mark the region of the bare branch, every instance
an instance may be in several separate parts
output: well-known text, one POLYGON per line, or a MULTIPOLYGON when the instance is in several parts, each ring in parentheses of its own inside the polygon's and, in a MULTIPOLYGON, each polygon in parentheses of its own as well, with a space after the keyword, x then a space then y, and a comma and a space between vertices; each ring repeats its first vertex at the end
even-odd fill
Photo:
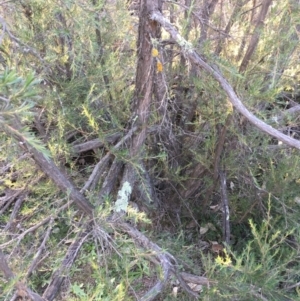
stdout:
MULTIPOLYGON (((80 153, 93 149, 100 148, 104 146, 105 146, 105 142, 104 142, 98 138, 96 138, 96 139, 79 144, 73 145, 72 147, 72 151, 75 153, 80 153)), ((122 135, 123 134, 119 132, 107 137, 105 137, 106 144, 107 143, 115 143, 122 135)))
POLYGON ((10 218, 4 229, 4 231, 8 231, 12 225, 17 215, 22 204, 24 200, 28 196, 25 194, 21 194, 21 195, 17 200, 14 206, 14 208, 10 216, 10 218))
POLYGON ((123 166, 123 162, 120 161, 116 158, 115 158, 105 179, 103 183, 100 191, 98 195, 98 200, 99 200, 95 205, 101 204, 103 201, 105 196, 109 195, 113 190, 114 187, 116 183, 120 172, 123 166))
POLYGON ((223 76, 217 68, 210 65, 193 49, 191 45, 180 36, 178 32, 172 24, 158 11, 151 12, 151 19, 156 21, 161 24, 164 29, 170 33, 172 37, 182 48, 182 50, 189 59, 196 65, 201 68, 205 70, 215 78, 219 82, 221 86, 228 96, 229 99, 233 106, 253 124, 258 128, 266 133, 287 144, 300 150, 300 141, 292 138, 282 133, 271 126, 267 124, 258 118, 245 107, 241 100, 240 100, 232 87, 223 76))
POLYGON ((200 45, 205 41, 207 40, 208 27, 207 25, 209 22, 210 17, 214 11, 215 7, 218 2, 218 0, 211 0, 208 4, 208 1, 204 1, 204 4, 202 9, 201 10, 201 16, 204 21, 205 19, 206 24, 201 22, 200 21, 201 34, 198 42, 200 45))
MULTIPOLYGON (((109 152, 98 162, 88 180, 84 186, 80 191, 81 193, 87 190, 91 185, 94 188, 96 181, 97 183, 101 174, 101 173, 107 165, 112 156, 112 152, 109 152)), ((133 134, 136 131, 137 127, 133 127, 118 143, 114 146, 112 151, 115 151, 119 149, 133 134)))
POLYGON ((34 257, 33 261, 31 263, 29 268, 27 272, 27 277, 29 277, 36 267, 39 261, 41 255, 43 251, 44 248, 45 250, 46 243, 49 238, 51 232, 53 227, 54 222, 54 218, 52 217, 51 216, 48 228, 44 236, 44 238, 37 252, 34 257))
POLYGON ((100 178, 101 174, 103 174, 103 173, 109 162, 112 157, 112 155, 111 153, 107 153, 96 165, 93 170, 87 181, 84 186, 80 191, 82 193, 83 193, 89 189, 94 190, 95 187, 100 178))
POLYGON ((284 111, 280 112, 281 113, 277 115, 270 118, 270 121, 272 121, 280 124, 284 119, 294 115, 298 112, 300 111, 300 105, 296 105, 296 106, 290 108, 284 111))
POLYGON ((163 275, 162 279, 157 282, 155 286, 148 291, 140 300, 143 301, 147 301, 154 300, 157 295, 162 292, 165 286, 171 272, 176 276, 180 278, 180 281, 183 287, 188 293, 197 298, 198 294, 189 289, 189 288, 182 276, 178 276, 177 268, 178 264, 174 256, 160 248, 158 245, 153 242, 142 233, 135 228, 124 222, 120 222, 122 223, 117 223, 113 225, 116 228, 118 228, 124 231, 133 238, 135 242, 136 242, 145 249, 151 250, 158 259, 163 270, 163 275))
MULTIPOLYGON (((73 201, 77 204, 79 208, 87 214, 91 216, 93 211, 94 207, 80 192, 74 185, 67 177, 55 164, 50 158, 46 158, 41 152, 29 145, 27 141, 19 134, 16 138, 26 147, 28 151, 32 154, 35 161, 39 166, 45 174, 47 174, 50 178, 60 189, 68 194, 73 201)), ((21 128, 20 122, 16 118, 14 124, 16 131, 17 133, 21 128)))
MULTIPOLYGON (((26 230, 16 237, 7 242, 0 245, 0 248, 2 248, 6 246, 11 245, 13 242, 18 241, 18 245, 22 239, 29 233, 34 231, 43 225, 49 222, 53 217, 54 216, 50 215, 38 223, 31 227, 26 230)), ((64 210, 70 206, 70 203, 67 203, 57 210, 56 214, 64 210)))
POLYGON ((45 298, 45 300, 52 301, 56 296, 66 275, 68 275, 69 271, 73 264, 78 254, 78 253, 84 242, 91 233, 89 225, 84 229, 84 230, 79 233, 77 237, 71 245, 70 245, 60 267, 52 275, 50 282, 43 295, 43 298, 45 298))
MULTIPOLYGON (((17 290, 17 292, 16 296, 21 297, 22 300, 27 300, 40 301, 44 301, 44 299, 40 296, 32 291, 28 288, 21 282, 17 281, 14 285, 17 290)), ((5 257, 4 253, 0 250, 0 269, 3 273, 7 281, 12 281, 15 277, 14 273, 13 273, 8 264, 5 257)))

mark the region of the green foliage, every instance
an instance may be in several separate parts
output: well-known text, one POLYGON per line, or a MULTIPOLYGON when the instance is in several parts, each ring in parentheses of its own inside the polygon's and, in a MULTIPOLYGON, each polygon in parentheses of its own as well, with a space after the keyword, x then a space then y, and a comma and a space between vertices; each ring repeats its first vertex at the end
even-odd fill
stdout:
MULTIPOLYGON (((123 233, 118 233, 105 223, 112 211, 126 211, 125 220, 148 232, 151 239, 173 253, 179 259, 180 269, 199 274, 204 274, 212 280, 211 287, 203 287, 199 297, 204 300, 276 300, 299 298, 299 291, 291 286, 298 282, 300 233, 298 229, 300 194, 300 172, 298 151, 281 147, 276 140, 263 134, 234 112, 222 88, 206 73, 195 69, 163 31, 163 42, 153 40, 164 63, 162 77, 155 79, 155 90, 165 89, 164 99, 160 99, 154 91, 149 123, 144 125, 149 131, 146 142, 142 147, 142 158, 130 158, 130 142, 124 144, 126 148, 115 151, 105 139, 109 134, 123 133, 131 119, 136 63, 137 17, 127 10, 126 1, 60 1, 59 5, 51 0, 28 0, 24 1, 7 1, 9 14, 0 8, 15 39, 6 34, 0 47, 0 193, 22 191, 27 195, 16 216, 12 215, 14 202, 0 203, 0 225, 3 230, 13 216, 12 233, 4 229, 0 237, 7 253, 15 252, 15 258, 10 262, 12 269, 18 271, 18 277, 23 279, 49 225, 51 234, 45 248, 52 256, 43 258, 28 281, 34 290, 42 292, 49 281, 52 271, 59 267, 68 247, 81 227, 82 215, 72 206, 62 209, 68 200, 65 194, 39 172, 33 161, 16 141, 22 141, 48 158, 52 157, 80 189, 90 176, 96 162, 109 152, 122 162, 132 165, 138 176, 138 186, 142 191, 149 184, 144 177, 146 168, 160 201, 159 209, 145 212, 138 211, 128 197, 135 188, 127 185, 115 190, 99 205, 99 193, 106 171, 102 173, 95 190, 85 194, 97 207, 94 213, 95 224, 101 224, 116 244, 111 245, 99 236, 85 243, 68 277, 71 286, 64 288, 65 300, 135 300, 153 285, 162 271, 151 261, 153 254, 141 250, 123 233), (224 254, 214 255, 209 244, 213 241, 222 242, 222 210, 220 204, 219 182, 214 172, 219 168, 226 169, 229 200, 232 243, 224 254), (74 153, 73 146, 99 137, 104 146, 88 155, 74 153), (54 224, 43 223, 36 231, 30 231, 19 241, 10 238, 44 221, 51 215, 54 224), (226 132, 220 154, 218 150, 225 126, 226 132), (192 219, 198 225, 192 228, 186 227, 192 219), (208 224, 212 225, 204 235, 200 233, 208 224), (85 163, 86 156, 93 157, 92 162, 85 163)), ((164 11, 169 11, 177 28, 188 42, 180 45, 186 53, 193 47, 211 64, 221 71, 249 110, 267 122, 274 121, 287 106, 286 100, 279 99, 279 93, 288 89, 296 95, 299 76, 297 27, 299 22, 299 8, 292 5, 292 1, 274 1, 261 33, 259 43, 246 71, 242 75, 238 70, 254 29, 254 25, 260 6, 253 8, 253 1, 243 2, 242 10, 232 19, 230 14, 241 1, 230 1, 214 11, 207 24, 198 23, 196 0, 186 11, 176 2, 165 3, 164 11), (232 28, 228 35, 224 32, 227 20, 232 20, 232 28), (216 55, 215 49, 220 41, 222 47, 220 55, 216 55), (203 33, 207 33, 207 39, 199 44, 203 33)), ((297 116, 288 118, 286 123, 271 123, 286 133, 299 137, 299 121, 297 116)), ((14 283, 6 283, 0 276, 0 290, 9 297, 14 283)), ((161 296, 161 300, 174 300, 171 284, 161 296)), ((189 300, 189 295, 180 290, 176 300, 189 300)), ((144 210, 144 202, 138 193, 133 196, 144 210)))
POLYGON ((0 74, 0 89, 2 105, 0 108, 0 124, 5 132, 18 140, 26 143, 43 154, 46 158, 50 158, 50 154, 42 142, 34 136, 29 127, 26 126, 19 130, 15 127, 19 125, 19 121, 30 123, 32 120, 33 115, 32 110, 35 104, 34 99, 37 94, 35 86, 40 82, 36 80, 32 72, 24 79, 20 77, 13 71, 5 70, 4 74, 0 74))
POLYGON ((277 224, 269 214, 263 222, 259 229, 250 221, 251 230, 253 239, 248 242, 243 251, 239 254, 231 250, 226 252, 221 256, 217 256, 214 263, 203 258, 206 272, 207 270, 211 279, 217 279, 218 283, 215 288, 212 288, 206 292, 203 300, 209 300, 209 298, 218 298, 218 300, 230 300, 234 298, 241 300, 258 300, 262 298, 273 300, 282 300, 285 298, 292 298, 290 300, 295 300, 295 293, 281 288, 287 287, 290 282, 297 281, 298 278, 297 273, 298 266, 296 258, 299 256, 299 251, 290 246, 286 243, 290 236, 295 235, 294 231, 286 232, 279 232, 277 224))

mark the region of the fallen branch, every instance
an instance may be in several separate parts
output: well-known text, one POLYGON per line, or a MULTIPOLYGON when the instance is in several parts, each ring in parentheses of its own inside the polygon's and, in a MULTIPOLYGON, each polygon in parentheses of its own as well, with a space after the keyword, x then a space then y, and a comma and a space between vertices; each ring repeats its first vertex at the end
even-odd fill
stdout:
POLYGON ((111 144, 111 143, 115 143, 118 139, 122 137, 122 133, 120 132, 113 134, 108 136, 104 138, 105 140, 105 142, 103 142, 103 140, 98 138, 82 143, 73 145, 71 148, 74 154, 80 153, 93 149, 99 148, 105 146, 106 143, 111 144))
POLYGON ((292 138, 282 133, 271 126, 267 124, 258 118, 246 108, 242 102, 238 97, 231 85, 227 81, 216 67, 213 67, 206 62, 192 47, 178 32, 172 24, 157 10, 156 10, 151 13, 150 18, 151 19, 159 23, 172 37, 181 47, 183 52, 189 59, 192 62, 197 66, 205 70, 215 78, 219 83, 228 96, 229 99, 233 106, 254 125, 266 133, 285 143, 290 146, 300 149, 300 141, 292 138))
POLYGON ((60 267, 53 273, 48 286, 43 294, 43 299, 50 301, 54 300, 59 291, 64 279, 68 275, 71 268, 78 254, 78 253, 84 242, 91 233, 89 224, 84 230, 79 233, 77 237, 69 247, 60 267))
POLYGON ((32 273, 38 264, 39 262, 39 260, 44 249, 46 249, 46 242, 47 242, 49 238, 54 225, 54 219, 55 218, 51 217, 48 228, 44 236, 44 238, 37 252, 34 257, 33 261, 31 263, 29 268, 27 272, 27 277, 29 277, 32 273))
POLYGON ((79 191, 75 186, 59 168, 55 164, 50 158, 46 158, 43 153, 42 153, 30 145, 26 139, 22 136, 21 131, 21 125, 18 119, 15 117, 14 123, 14 127, 10 127, 10 130, 13 131, 13 136, 32 154, 33 158, 38 165, 44 173, 48 175, 51 180, 64 192, 67 193, 71 200, 75 202, 81 210, 90 216, 92 216, 93 211, 94 207, 79 191))
POLYGON ((108 163, 111 158, 112 154, 113 151, 117 151, 133 134, 136 131, 137 127, 133 127, 113 148, 111 152, 109 152, 98 162, 88 180, 84 186, 80 191, 81 193, 87 191, 92 185, 93 190, 95 186, 99 179, 101 174, 104 170, 108 163))
MULTIPOLYGON (((22 300, 45 301, 42 297, 35 293, 25 286, 22 282, 18 281, 14 284, 14 285, 17 290, 17 292, 16 296, 21 298, 21 300, 22 300)), ((0 271, 2 271, 6 280, 8 281, 12 281, 16 278, 14 274, 10 268, 6 260, 4 253, 0 250, 0 271)))
POLYGON ((15 204, 12 212, 10 216, 9 220, 6 225, 4 229, 4 231, 8 231, 9 230, 16 219, 17 214, 19 213, 19 209, 20 209, 23 202, 26 199, 27 195, 25 194, 21 194, 19 198, 17 200, 15 204))
POLYGON ((124 222, 113 224, 113 228, 118 228, 124 231, 133 238, 135 242, 136 242, 146 250, 151 250, 158 259, 162 268, 163 272, 163 277, 140 299, 140 301, 150 301, 155 299, 163 290, 166 284, 168 279, 171 272, 178 278, 183 288, 190 294, 196 298, 198 298, 198 294, 191 290, 185 282, 184 278, 177 272, 178 268, 178 263, 174 256, 160 248, 158 245, 153 242, 142 233, 135 228, 124 222))
MULTIPOLYGON (((70 206, 72 204, 68 203, 67 203, 57 210, 56 215, 54 216, 51 215, 47 217, 38 223, 31 227, 26 230, 19 235, 13 238, 7 242, 2 244, 0 244, 0 248, 3 248, 10 245, 14 242, 17 241, 17 246, 21 241, 27 234, 32 232, 34 231, 45 224, 49 222, 58 215, 58 213, 64 210, 70 206)), ((15 247, 16 249, 16 246, 15 247)))
MULTIPOLYGON (((78 154, 94 149, 98 148, 103 147, 107 144, 113 144, 119 139, 122 137, 122 132, 118 132, 107 136, 103 139, 101 139, 97 138, 92 140, 77 144, 72 144, 71 149, 71 150, 74 154, 78 154)), ((159 127, 160 126, 154 125, 146 129, 148 134, 152 134, 158 131, 159 127)))
POLYGON ((106 196, 110 195, 117 181, 119 175, 123 166, 123 162, 120 161, 116 158, 115 158, 104 181, 103 182, 102 186, 98 194, 98 201, 95 205, 97 206, 103 202, 105 197, 106 196))

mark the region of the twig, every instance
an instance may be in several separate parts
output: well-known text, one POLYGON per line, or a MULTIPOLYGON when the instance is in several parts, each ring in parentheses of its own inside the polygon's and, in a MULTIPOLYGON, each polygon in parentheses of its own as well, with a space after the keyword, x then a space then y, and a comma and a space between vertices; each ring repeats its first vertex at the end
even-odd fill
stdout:
POLYGON ((290 108, 286 110, 281 112, 281 113, 276 116, 272 116, 269 120, 277 123, 281 123, 282 122, 284 118, 291 116, 300 111, 300 105, 296 105, 296 106, 290 108))
POLYGON ((262 294, 255 291, 256 288, 252 285, 250 285, 251 289, 251 291, 250 291, 252 295, 256 296, 255 297, 260 299, 264 301, 268 301, 269 300, 262 295, 262 294))
MULTIPOLYGON (((209 27, 213 30, 227 37, 231 37, 228 33, 223 30, 217 28, 211 25, 207 20, 203 18, 193 10, 191 12, 198 20, 201 24, 204 24, 209 27)), ((190 7, 183 4, 179 2, 175 1, 168 0, 167 3, 172 3, 172 4, 180 6, 186 10, 190 10, 190 7)))
POLYGON ((10 218, 4 229, 4 231, 8 231, 10 228, 13 222, 14 221, 17 214, 24 200, 27 196, 26 194, 22 194, 17 200, 14 206, 14 208, 10 216, 10 218))
MULTIPOLYGON (((70 147, 74 154, 75 153, 81 153, 89 150, 94 149, 100 148, 106 145, 106 143, 110 144, 114 144, 116 141, 122 137, 122 132, 118 132, 113 134, 109 135, 104 138, 105 142, 101 139, 97 138, 83 143, 78 144, 74 144, 70 147)), ((148 128, 147 129, 148 134, 152 134, 158 130, 158 127, 159 126, 155 125, 148 128)))
POLYGON ((215 78, 215 80, 219 82, 221 86, 228 96, 229 99, 233 106, 253 124, 258 128, 266 133, 287 144, 300 150, 300 141, 292 138, 282 133, 271 126, 267 124, 258 118, 245 107, 241 100, 240 100, 232 87, 223 76, 219 70, 214 66, 214 67, 207 63, 193 48, 178 32, 175 28, 158 10, 152 12, 150 18, 155 21, 159 23, 164 29, 170 33, 172 37, 181 47, 184 54, 197 66, 205 70, 215 78))
POLYGON ((48 228, 46 232, 43 240, 37 252, 34 257, 33 261, 32 261, 30 266, 27 272, 27 277, 29 277, 36 267, 36 266, 43 251, 44 248, 45 250, 46 243, 49 238, 51 231, 53 227, 54 222, 54 218, 52 217, 51 216, 48 228))
POLYGON ((0 96, 0 100, 4 101, 6 104, 7 105, 9 105, 10 101, 9 99, 4 97, 0 96))
POLYGON ((285 290, 290 290, 296 288, 300 286, 300 282, 298 282, 294 284, 285 288, 285 290))
POLYGON ((230 218, 229 203, 227 193, 226 180, 226 176, 224 171, 220 171, 219 173, 220 177, 220 186, 221 196, 223 207, 223 239, 226 243, 228 246, 230 243, 230 218))
POLYGON ((3 200, 1 197, 0 200, 1 201, 0 206, 2 209, 0 211, 0 215, 2 215, 5 211, 6 209, 10 207, 11 203, 19 196, 24 192, 24 189, 19 189, 21 190, 14 191, 10 190, 9 192, 13 192, 11 194, 7 194, 9 195, 3 197, 3 200))
MULTIPOLYGON (((54 216, 50 215, 37 224, 29 228, 25 231, 16 237, 7 242, 0 245, 0 248, 3 248, 7 246, 12 244, 13 242, 18 241, 17 245, 18 244, 19 244, 22 239, 29 233, 34 231, 43 225, 49 222, 53 217, 54 216)), ((70 206, 70 203, 67 203, 57 210, 56 215, 63 210, 64 210, 70 206)))

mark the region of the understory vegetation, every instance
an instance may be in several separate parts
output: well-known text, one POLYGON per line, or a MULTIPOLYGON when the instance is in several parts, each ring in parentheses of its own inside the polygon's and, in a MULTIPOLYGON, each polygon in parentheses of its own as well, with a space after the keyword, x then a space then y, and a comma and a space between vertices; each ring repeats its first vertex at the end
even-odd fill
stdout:
POLYGON ((99 300, 103 301, 140 300, 245 300, 300 300, 300 155, 300 124, 299 49, 300 8, 297 0, 271 1, 159 0, 121 1, 117 0, 21 0, 0 2, 0 300, 99 300))

